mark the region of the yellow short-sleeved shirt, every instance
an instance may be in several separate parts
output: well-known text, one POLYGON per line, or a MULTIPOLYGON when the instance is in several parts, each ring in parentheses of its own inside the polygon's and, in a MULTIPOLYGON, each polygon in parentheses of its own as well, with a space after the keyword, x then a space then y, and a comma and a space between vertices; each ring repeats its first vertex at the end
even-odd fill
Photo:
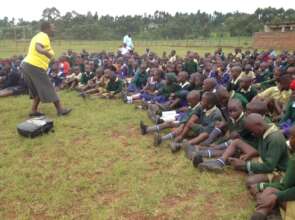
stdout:
POLYGON ((36 43, 43 45, 44 49, 48 51, 53 55, 54 55, 54 52, 51 46, 50 40, 47 34, 43 32, 40 32, 34 36, 31 41, 30 44, 27 56, 25 58, 25 62, 37 67, 47 70, 49 65, 50 59, 44 55, 39 53, 40 52, 36 51, 36 43))
POLYGON ((247 76, 251 78, 252 79, 254 79, 256 77, 254 72, 252 71, 251 71, 247 74, 246 72, 242 72, 238 78, 239 80, 244 77, 248 77, 247 76))
POLYGON ((258 97, 265 98, 272 98, 283 103, 283 104, 287 104, 290 96, 291 95, 291 91, 290 90, 286 91, 280 91, 278 87, 276 86, 272 87, 271 87, 262 92, 258 94, 258 97))

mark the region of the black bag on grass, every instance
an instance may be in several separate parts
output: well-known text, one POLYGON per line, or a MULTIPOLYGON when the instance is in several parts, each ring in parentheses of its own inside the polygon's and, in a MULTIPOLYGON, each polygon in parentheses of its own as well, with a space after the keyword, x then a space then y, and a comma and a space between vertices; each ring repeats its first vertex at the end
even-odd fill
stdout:
POLYGON ((50 119, 43 116, 41 117, 37 117, 29 119, 24 122, 17 125, 17 130, 19 134, 25 137, 28 137, 33 138, 41 135, 45 133, 47 133, 53 129, 53 120, 50 119))

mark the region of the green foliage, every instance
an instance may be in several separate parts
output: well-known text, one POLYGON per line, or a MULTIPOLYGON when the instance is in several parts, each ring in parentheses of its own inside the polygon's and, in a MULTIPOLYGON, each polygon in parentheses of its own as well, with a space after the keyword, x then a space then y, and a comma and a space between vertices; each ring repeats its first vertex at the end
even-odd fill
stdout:
POLYGON ((139 131, 139 120, 143 120, 149 124, 146 116, 146 112, 134 109, 134 105, 128 105, 116 100, 82 100, 75 92, 60 92, 61 99, 65 105, 74 108, 73 112, 67 117, 57 117, 52 104, 41 105, 41 111, 54 120, 56 132, 33 139, 23 138, 16 133, 16 125, 26 119, 31 102, 27 96, 23 96, 0 99, 0 152, 1 156, 0 165, 0 219, 202 219, 239 220, 248 219, 254 209, 254 205, 244 185, 244 176, 227 169, 224 175, 220 175, 198 172, 184 156, 182 152, 178 154, 172 154, 165 143, 159 149, 152 146, 153 135, 142 136, 139 131))
MULTIPOLYGON (((65 13, 63 16, 57 8, 53 7, 44 9, 42 15, 42 19, 51 21, 55 23, 57 28, 57 37, 61 39, 94 40, 119 40, 126 34, 131 32, 136 39, 193 39, 207 37, 214 33, 219 33, 218 35, 229 32, 231 36, 250 36, 255 32, 262 30, 264 24, 272 22, 295 21, 295 9, 290 9, 263 8, 259 8, 252 14, 242 13, 238 12, 225 14, 218 12, 211 14, 198 11, 195 13, 177 13, 173 15, 162 11, 156 11, 153 15, 118 16, 114 17, 109 15, 101 16, 95 13, 88 12, 85 16, 74 11, 65 13)), ((17 38, 28 38, 38 31, 38 25, 40 21, 27 22, 21 19, 17 23, 14 19, 10 20, 5 16, 0 22, 0 39, 17 38)))

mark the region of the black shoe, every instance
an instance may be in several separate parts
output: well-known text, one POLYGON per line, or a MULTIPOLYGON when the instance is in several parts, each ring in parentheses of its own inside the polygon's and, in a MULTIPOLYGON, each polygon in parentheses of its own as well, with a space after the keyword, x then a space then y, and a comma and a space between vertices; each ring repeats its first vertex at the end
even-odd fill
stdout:
POLYGON ((64 109, 57 113, 58 115, 59 116, 65 116, 69 114, 72 110, 73 109, 64 109))
POLYGON ((154 136, 154 146, 159 146, 162 142, 160 134, 157 132, 156 132, 154 136))
POLYGON ((144 121, 140 121, 140 127, 142 136, 143 135, 147 134, 147 126, 142 122, 144 121))
POLYGON ((180 151, 182 145, 180 144, 182 143, 172 142, 170 144, 170 148, 172 153, 176 153, 176 152, 180 151))
POLYGON ((183 144, 185 152, 186 157, 190 160, 192 160, 194 156, 195 156, 198 151, 198 147, 190 144, 188 142, 184 142, 183 144))
POLYGON ((40 117, 46 115, 44 113, 38 112, 33 112, 29 114, 29 117, 40 117))
POLYGON ((192 161, 194 167, 197 168, 199 165, 200 164, 204 162, 203 159, 202 155, 197 153, 193 158, 192 161))
POLYGON ((267 216, 259 212, 254 212, 251 217, 250 220, 267 220, 267 216))

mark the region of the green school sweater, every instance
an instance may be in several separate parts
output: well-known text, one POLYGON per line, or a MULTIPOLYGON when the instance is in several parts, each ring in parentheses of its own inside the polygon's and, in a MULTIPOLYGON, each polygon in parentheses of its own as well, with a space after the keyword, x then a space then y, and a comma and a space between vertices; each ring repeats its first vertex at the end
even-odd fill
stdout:
POLYGON ((281 171, 286 171, 287 164, 288 160, 288 152, 285 138, 274 124, 264 133, 263 137, 257 139, 258 153, 263 162, 261 163, 257 163, 249 161, 246 164, 246 169, 250 173, 270 173, 276 170, 281 171))
POLYGON ((252 86, 246 91, 242 89, 240 89, 236 92, 244 96, 247 100, 249 103, 257 94, 257 90, 252 86))
POLYGON ((220 109, 215 106, 214 107, 208 110, 203 109, 202 107, 198 108, 195 114, 198 116, 199 120, 198 125, 200 125, 203 129, 203 131, 209 133, 214 129, 215 125, 216 122, 220 121, 224 121, 224 119, 220 110, 220 109))
POLYGON ((84 74, 83 72, 80 79, 80 83, 84 85, 86 85, 88 81, 92 79, 94 76, 94 74, 92 72, 88 73, 84 72, 84 74))
POLYGON ((235 121, 234 120, 230 118, 228 122, 228 127, 230 132, 237 132, 240 136, 242 138, 247 137, 249 134, 248 130, 246 130, 244 126, 245 120, 245 115, 246 114, 242 113, 239 118, 235 121))
POLYGON ((189 109, 185 116, 184 116, 180 122, 181 124, 185 124, 190 119, 192 115, 196 114, 196 112, 197 112, 200 107, 201 109, 201 105, 199 102, 197 105, 192 108, 189 109))
POLYGON ((107 83, 107 88, 106 88, 108 92, 114 92, 116 94, 121 92, 123 87, 123 81, 120 79, 118 79, 114 81, 109 81, 108 85, 107 83))
POLYGON ((187 61, 184 65, 184 69, 187 73, 191 74, 197 72, 198 68, 198 64, 194 61, 192 59, 191 61, 187 61))
POLYGON ((294 176, 295 170, 295 155, 294 155, 289 159, 287 169, 285 175, 282 180, 282 181, 279 182, 267 183, 258 184, 257 186, 259 191, 261 191, 266 188, 271 187, 278 189, 280 191, 276 193, 277 197, 280 202, 291 201, 295 200, 295 174, 294 176))
POLYGON ((142 88, 146 85, 148 78, 148 74, 146 72, 140 73, 139 71, 137 72, 136 73, 134 79, 132 81, 133 85, 134 83, 136 87, 138 88, 142 88))
POLYGON ((170 85, 165 85, 161 88, 159 90, 159 94, 165 96, 167 98, 173 93, 174 93, 180 90, 181 88, 179 84, 175 83, 174 83, 170 85))
POLYGON ((244 108, 245 109, 248 103, 248 101, 246 97, 241 94, 234 91, 232 91, 231 94, 231 99, 235 99, 239 100, 244 108))

